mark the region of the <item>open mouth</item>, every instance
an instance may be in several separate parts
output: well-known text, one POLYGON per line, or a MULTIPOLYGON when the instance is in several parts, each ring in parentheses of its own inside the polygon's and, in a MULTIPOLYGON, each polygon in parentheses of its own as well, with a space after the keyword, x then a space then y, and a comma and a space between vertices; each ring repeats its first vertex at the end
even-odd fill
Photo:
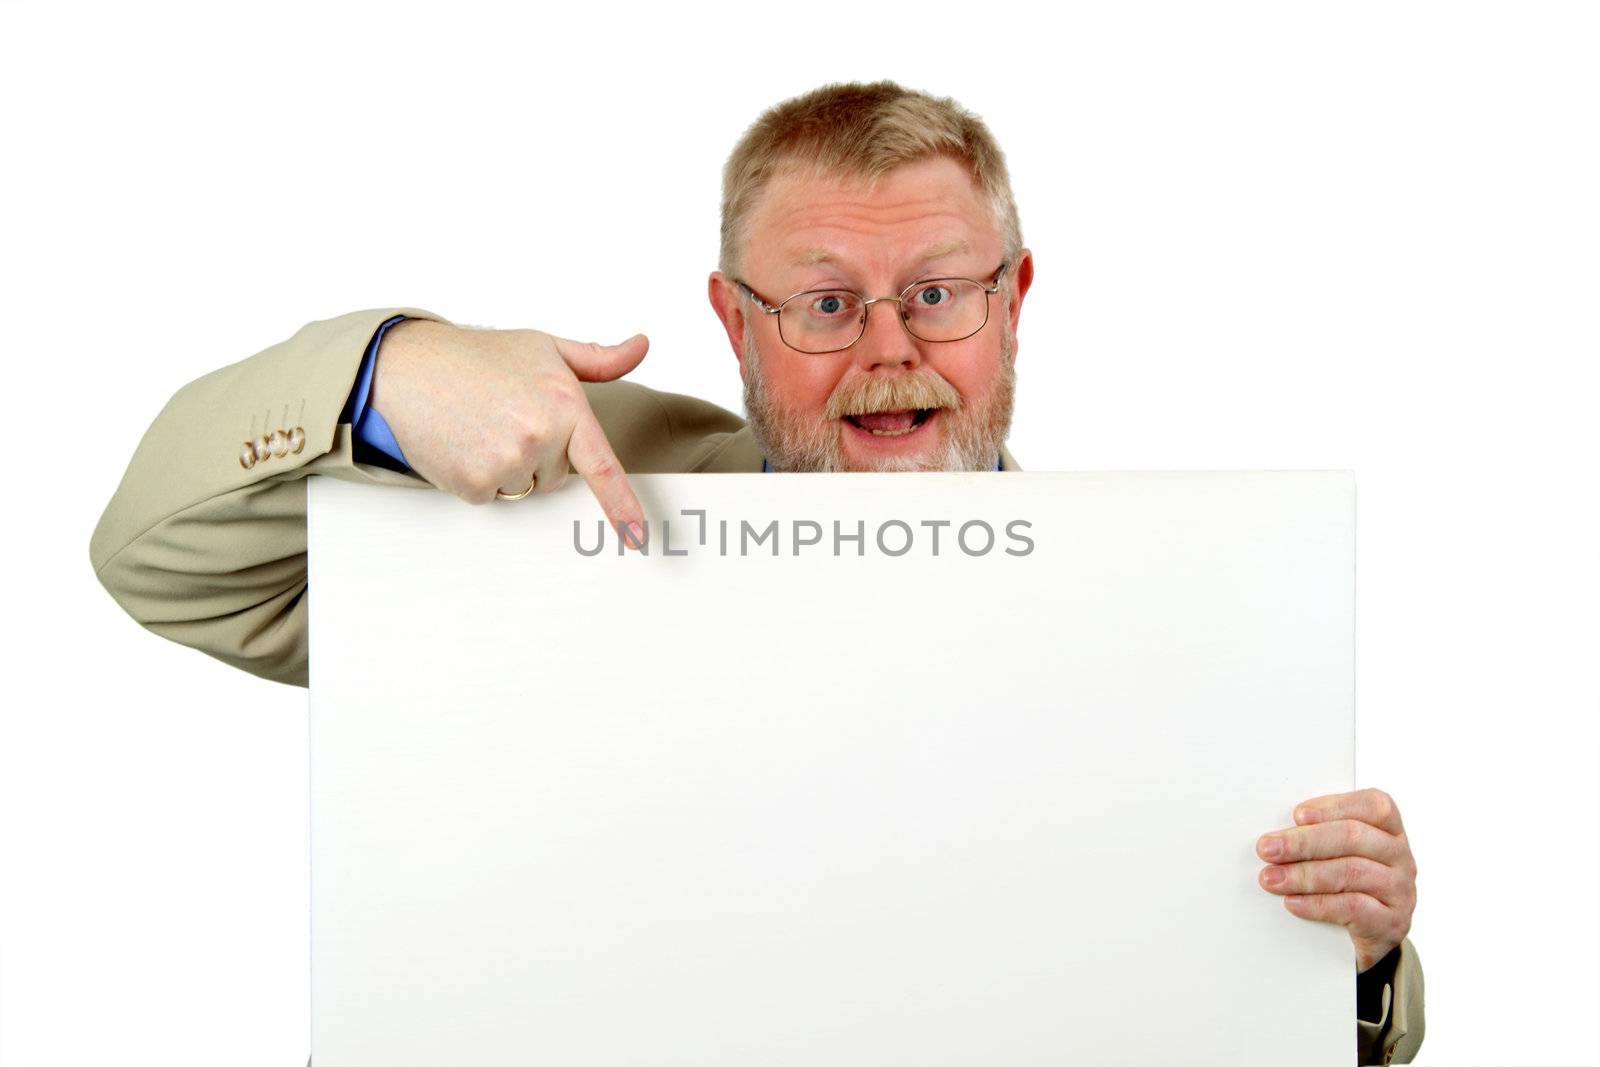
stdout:
POLYGON ((876 437, 896 437, 913 433, 937 412, 936 408, 923 409, 907 409, 859 414, 845 417, 845 421, 860 430, 876 437))

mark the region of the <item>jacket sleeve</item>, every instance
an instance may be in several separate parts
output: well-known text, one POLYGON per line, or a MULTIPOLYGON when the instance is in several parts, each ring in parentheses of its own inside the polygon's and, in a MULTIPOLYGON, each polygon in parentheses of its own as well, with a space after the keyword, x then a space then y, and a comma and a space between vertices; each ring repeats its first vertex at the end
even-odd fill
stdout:
POLYGON ((362 310, 305 325, 289 339, 189 383, 172 396, 143 437, 91 537, 90 556, 97 577, 120 606, 145 628, 264 678, 299 686, 307 685, 306 475, 314 474, 415 488, 430 486, 420 475, 356 462, 350 424, 339 422, 369 344, 380 325, 396 315, 448 321, 417 307, 362 310), (260 426, 262 415, 286 410, 305 436, 298 452, 287 449, 247 467, 240 454, 251 436, 293 426, 260 426))
POLYGON ((1383 976, 1376 1004, 1365 1007, 1358 1003, 1357 1033, 1358 1041, 1358 1065, 1408 1063, 1413 1060, 1422 1043, 1425 1031, 1423 978, 1420 959, 1408 938, 1386 958, 1374 966, 1392 972, 1383 976))
MULTIPOLYGON (((450 321, 417 307, 363 310, 306 325, 288 340, 189 383, 172 397, 146 432, 91 538, 90 557, 97 576, 119 605, 143 627, 263 678, 300 686, 308 685, 306 480, 312 474, 408 488, 433 488, 423 477, 354 439, 349 419, 362 398, 352 397, 367 350, 381 326, 395 316, 450 321), (304 437, 300 449, 245 465, 240 456, 264 412, 295 414, 304 437)), ((584 394, 625 470, 641 473, 694 470, 743 420, 713 404, 626 381, 584 383, 584 394)))

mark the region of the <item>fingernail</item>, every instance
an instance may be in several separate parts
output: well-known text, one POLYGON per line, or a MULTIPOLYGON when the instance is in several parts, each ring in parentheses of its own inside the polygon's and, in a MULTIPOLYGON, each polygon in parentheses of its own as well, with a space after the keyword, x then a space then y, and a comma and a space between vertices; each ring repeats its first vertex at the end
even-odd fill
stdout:
POLYGON ((1304 808, 1299 810, 1296 816, 1297 823, 1304 823, 1316 821, 1320 818, 1320 813, 1317 809, 1304 808))
POLYGON ((1261 877, 1262 881, 1265 885, 1274 887, 1283 884, 1286 879, 1286 873, 1284 869, 1279 867, 1269 867, 1264 870, 1261 877))
POLYGON ((631 522, 627 524, 628 535, 631 547, 636 548, 641 548, 644 543, 645 534, 642 524, 638 522, 631 522))
POLYGON ((1271 836, 1262 839, 1258 850, 1262 858, 1272 861, 1282 858, 1285 854, 1285 843, 1281 837, 1271 836))

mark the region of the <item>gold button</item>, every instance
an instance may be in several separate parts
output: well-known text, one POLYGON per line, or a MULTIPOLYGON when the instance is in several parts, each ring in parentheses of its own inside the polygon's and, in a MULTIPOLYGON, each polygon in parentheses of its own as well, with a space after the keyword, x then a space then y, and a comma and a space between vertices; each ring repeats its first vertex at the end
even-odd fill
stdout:
POLYGON ((246 441, 242 444, 239 455, 239 460, 242 467, 247 470, 252 469, 256 462, 256 457, 253 442, 246 441))
POLYGON ((305 434, 302 428, 297 425, 290 432, 288 437, 289 449, 290 453, 299 454, 302 450, 305 443, 305 434))
POLYGON ((288 435, 281 429, 272 432, 269 441, 269 446, 272 456, 280 458, 288 453, 288 435))

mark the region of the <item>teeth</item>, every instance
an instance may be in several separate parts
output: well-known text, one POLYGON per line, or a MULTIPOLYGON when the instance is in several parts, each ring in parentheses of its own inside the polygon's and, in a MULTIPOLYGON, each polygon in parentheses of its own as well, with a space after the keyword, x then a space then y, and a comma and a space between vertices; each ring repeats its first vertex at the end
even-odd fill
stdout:
POLYGON ((871 429, 860 424, 856 416, 846 416, 847 420, 858 429, 879 437, 889 437, 902 436, 913 432, 921 427, 931 415, 931 411, 919 411, 914 417, 911 425, 902 429, 885 430, 871 429))

